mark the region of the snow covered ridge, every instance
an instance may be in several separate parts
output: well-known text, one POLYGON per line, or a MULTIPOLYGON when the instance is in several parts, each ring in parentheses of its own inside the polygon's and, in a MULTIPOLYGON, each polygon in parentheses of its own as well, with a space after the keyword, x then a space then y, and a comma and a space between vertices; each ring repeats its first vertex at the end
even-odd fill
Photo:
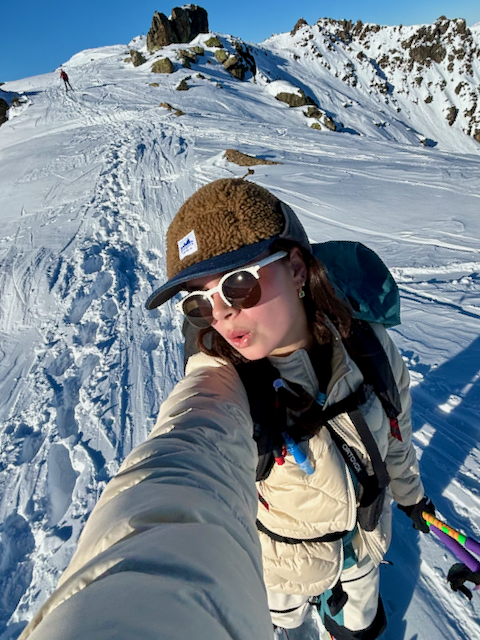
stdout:
MULTIPOLYGON (((342 90, 357 99, 366 94, 383 101, 390 112, 402 114, 407 110, 412 121, 428 119, 445 121, 450 127, 455 126, 480 143, 480 40, 477 25, 470 30, 463 19, 450 20, 443 16, 430 25, 389 27, 343 20, 321 19, 311 27, 302 19, 297 22, 289 37, 275 36, 266 42, 276 50, 288 48, 295 59, 302 63, 317 61, 335 78, 356 91, 342 90)), ((334 83, 335 89, 341 93, 339 83, 334 83)), ((436 128, 442 125, 437 121, 436 128)))
MULTIPOLYGON (((470 30, 463 19, 450 20, 442 16, 432 25, 390 27, 343 20, 321 19, 312 27, 302 19, 298 21, 291 33, 276 35, 258 46, 227 35, 200 34, 190 44, 196 43, 197 52, 171 44, 153 49, 148 43, 157 28, 155 20, 142 48, 142 55, 148 67, 157 59, 169 58, 185 67, 195 69, 196 64, 202 65, 197 46, 206 47, 207 62, 221 64, 236 78, 263 86, 274 99, 276 86, 264 87, 271 82, 291 84, 290 89, 281 99, 293 109, 311 105, 298 113, 308 118, 303 123, 313 128, 378 137, 432 147, 438 144, 444 148, 461 148, 461 136, 466 135, 480 143, 480 30, 475 26, 470 30), (288 93, 293 96, 303 96, 303 100, 288 99, 288 93)), ((464 140, 464 150, 476 152, 478 148, 464 140)))

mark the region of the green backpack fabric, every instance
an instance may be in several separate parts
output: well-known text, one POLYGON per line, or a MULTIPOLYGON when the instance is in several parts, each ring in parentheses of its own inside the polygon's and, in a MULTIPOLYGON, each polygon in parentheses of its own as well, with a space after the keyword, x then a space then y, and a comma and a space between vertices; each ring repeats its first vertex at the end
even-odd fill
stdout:
POLYGON ((379 256, 375 252, 359 242, 343 241, 329 241, 312 245, 312 252, 325 266, 329 279, 334 287, 338 296, 350 303, 356 318, 364 321, 383 324, 387 328, 400 324, 400 298, 398 288, 390 272, 379 256))

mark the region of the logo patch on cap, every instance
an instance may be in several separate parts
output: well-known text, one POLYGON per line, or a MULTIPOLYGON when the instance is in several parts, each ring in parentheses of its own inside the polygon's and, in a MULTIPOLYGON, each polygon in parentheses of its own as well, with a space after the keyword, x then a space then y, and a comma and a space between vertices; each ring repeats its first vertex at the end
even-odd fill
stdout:
POLYGON ((178 241, 179 255, 180 260, 183 260, 185 257, 198 251, 198 247, 194 230, 190 232, 180 240, 178 241))

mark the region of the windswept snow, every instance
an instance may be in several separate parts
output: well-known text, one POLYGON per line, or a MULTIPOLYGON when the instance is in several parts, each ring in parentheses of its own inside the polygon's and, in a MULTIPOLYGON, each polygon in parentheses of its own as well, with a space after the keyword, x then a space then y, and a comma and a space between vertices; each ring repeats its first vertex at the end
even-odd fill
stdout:
MULTIPOLYGON (((317 96, 331 92, 315 69, 305 62, 296 80, 281 61, 278 40, 256 50, 258 78, 240 83, 215 62, 210 50, 189 70, 180 68, 172 75, 151 74, 151 60, 137 69, 124 61, 130 47, 122 45, 81 52, 64 65, 75 91, 66 95, 57 72, 5 84, 2 89, 22 95, 25 101, 0 129, 0 523, 0 639, 14 638, 51 592, 74 550, 78 536, 102 489, 131 448, 144 440, 152 427, 160 405, 182 373, 181 321, 170 303, 151 313, 143 305, 156 283, 165 279, 165 232, 176 210, 197 188, 217 178, 245 175, 245 168, 228 163, 222 155, 228 147, 283 163, 257 167, 251 179, 270 189, 298 212, 313 242, 334 239, 360 240, 378 252, 392 270, 403 294, 403 324, 391 331, 410 369, 413 383, 415 441, 427 490, 441 515, 454 526, 480 538, 480 157, 478 144, 460 132, 450 133, 433 149, 419 145, 419 136, 385 113, 386 128, 375 126, 372 102, 347 116, 363 135, 311 130, 301 112, 275 100, 269 91, 268 72, 299 88, 314 86, 317 96), (179 117, 158 104, 166 102, 186 113, 179 117), (175 91, 180 79, 188 76, 189 91, 175 91)), ((385 639, 469 640, 480 636, 480 596, 475 594, 471 603, 450 591, 444 577, 454 560, 433 536, 418 536, 402 513, 395 513, 395 537, 388 557, 395 565, 382 568, 384 602, 391 621, 385 639)), ((130 46, 141 47, 145 41, 137 38, 130 46)))

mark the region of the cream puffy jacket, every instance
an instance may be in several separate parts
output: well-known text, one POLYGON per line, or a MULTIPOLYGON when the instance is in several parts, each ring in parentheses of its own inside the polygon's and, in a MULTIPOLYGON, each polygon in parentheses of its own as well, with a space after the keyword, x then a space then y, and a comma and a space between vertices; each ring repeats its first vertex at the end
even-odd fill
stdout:
MULTIPOLYGON (((306 475, 288 454, 284 466, 275 466, 266 480, 256 485, 262 499, 258 506, 258 518, 265 527, 276 534, 306 541, 295 545, 276 542, 260 531, 265 586, 270 590, 299 595, 318 595, 335 585, 343 568, 343 550, 341 541, 326 543, 309 543, 308 539, 353 529, 356 524, 357 499, 350 473, 327 429, 323 430, 303 445, 315 469, 313 476, 306 475)), ((352 543, 359 560, 369 555, 377 566, 381 562, 391 540, 391 496, 401 505, 416 504, 424 495, 417 459, 411 441, 409 373, 398 350, 382 325, 372 325, 389 359, 400 396, 402 407, 399 423, 403 441, 393 438, 390 433, 390 423, 378 398, 372 393, 361 410, 374 437, 391 479, 379 524, 373 532, 359 531, 352 543)), ((224 397, 216 396, 210 407, 212 420, 218 420, 217 414, 224 412, 224 406, 234 407, 252 434, 253 425, 244 388, 232 365, 218 366, 223 361, 198 353, 190 359, 187 366, 187 380, 199 368, 211 368, 212 384, 215 376, 228 381, 228 392, 224 397)), ((363 381, 362 373, 348 355, 335 329, 331 327, 334 334, 331 368, 332 373, 326 406, 340 401, 359 388, 363 381)), ((300 384, 315 398, 319 389, 315 373, 307 352, 301 349, 286 357, 269 358, 285 380, 300 384)), ((359 455, 370 473, 372 469, 365 447, 348 415, 342 414, 330 422, 336 431, 359 455)), ((157 434, 167 429, 161 412, 156 428, 157 434)))
MULTIPOLYGON (((265 481, 258 483, 258 490, 263 500, 259 503, 258 519, 269 530, 282 536, 305 540, 299 544, 278 543, 260 531, 265 582, 268 589, 289 594, 318 595, 335 585, 343 568, 343 550, 341 541, 325 543, 307 541, 328 534, 353 529, 356 523, 357 500, 351 476, 343 459, 326 428, 307 442, 302 444, 314 466, 314 474, 306 475, 293 460, 291 456, 287 456, 283 466, 274 465, 273 470, 265 481)), ((413 505, 422 499, 424 493, 415 452, 411 443, 411 431, 409 379, 408 371, 398 351, 382 325, 372 325, 388 356, 400 395, 402 410, 399 420, 403 443, 391 436, 389 421, 378 398, 372 393, 360 409, 374 437, 391 479, 380 521, 373 532, 359 531, 352 542, 359 560, 369 555, 376 565, 380 564, 391 540, 391 496, 401 505, 413 505)), ((336 335, 333 342, 332 374, 325 407, 340 401, 359 388, 363 381, 362 373, 348 355, 340 338, 336 335)), ((303 349, 283 358, 269 358, 285 380, 301 384, 310 395, 316 397, 319 391, 316 377, 308 355, 303 349)), ((330 422, 339 435, 355 450, 371 473, 372 467, 363 443, 347 414, 341 414, 330 422)))

